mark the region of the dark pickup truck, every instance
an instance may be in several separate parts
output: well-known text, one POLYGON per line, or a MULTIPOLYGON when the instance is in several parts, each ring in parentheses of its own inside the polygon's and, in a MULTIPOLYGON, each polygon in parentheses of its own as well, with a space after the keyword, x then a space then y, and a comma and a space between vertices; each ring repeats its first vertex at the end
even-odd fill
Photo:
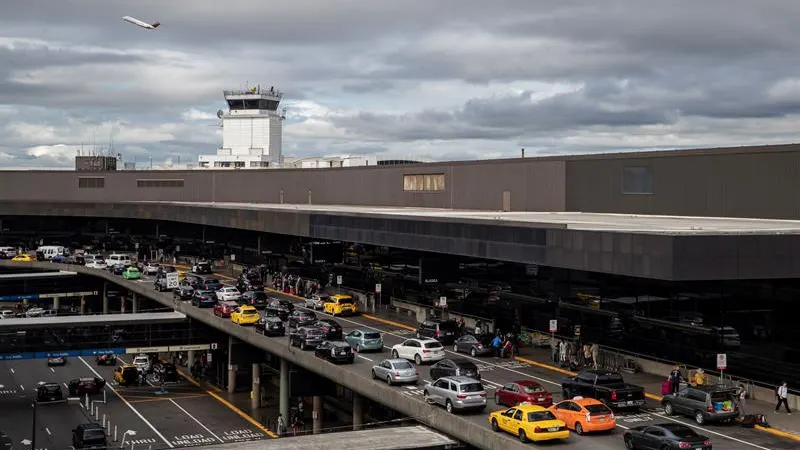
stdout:
POLYGON ((613 408, 624 408, 637 409, 645 405, 645 393, 643 387, 625 383, 623 378, 619 373, 597 370, 589 370, 578 373, 575 377, 565 378, 561 383, 564 400, 578 396, 596 399, 613 408))

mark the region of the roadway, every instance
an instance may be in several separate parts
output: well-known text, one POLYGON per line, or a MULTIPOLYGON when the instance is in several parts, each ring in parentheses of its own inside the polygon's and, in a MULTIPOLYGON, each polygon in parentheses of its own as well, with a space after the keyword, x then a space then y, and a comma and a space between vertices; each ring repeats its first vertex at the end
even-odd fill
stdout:
MULTIPOLYGON (((48 368, 45 360, 0 361, 0 429, 8 434, 15 441, 15 448, 28 449, 30 445, 23 445, 22 441, 32 439, 32 404, 39 382, 58 382, 67 395, 67 383, 74 378, 100 376, 108 381, 105 394, 91 397, 98 420, 91 418, 91 404, 88 410, 83 405, 85 398, 58 403, 39 405, 37 413, 36 449, 63 450, 71 447, 71 430, 80 424, 95 421, 102 423, 104 419, 111 422, 111 435, 115 426, 120 440, 125 431, 131 430, 136 432, 135 436, 126 438, 126 442, 133 440, 136 446, 144 445, 159 449, 219 444, 268 438, 267 434, 244 417, 242 412, 222 403, 214 395, 186 381, 166 385, 167 394, 157 395, 158 388, 150 385, 142 387, 121 387, 112 381, 114 367, 97 365, 91 357, 68 358, 66 366, 48 368)), ((130 355, 121 355, 120 362, 129 362, 130 355)))
MULTIPOLYGON (((751 429, 745 429, 735 425, 713 425, 700 427, 690 420, 665 416, 658 403, 648 400, 648 404, 641 412, 634 414, 623 413, 618 416, 618 430, 609 434, 585 436, 573 435, 559 447, 578 449, 617 449, 622 447, 622 430, 635 426, 661 422, 679 422, 694 428, 700 433, 713 439, 718 448, 733 450, 764 450, 797 449, 797 442, 751 429)), ((472 358, 468 355, 458 354, 461 358, 473 359, 482 371, 483 383, 487 390, 488 408, 484 413, 467 414, 460 416, 476 428, 472 430, 464 430, 462 436, 454 435, 457 439, 481 429, 488 430, 487 414, 491 411, 504 409, 493 402, 493 393, 495 388, 512 381, 524 379, 536 380, 553 393, 555 401, 561 400, 560 381, 563 375, 546 368, 524 363, 491 357, 472 358)), ((381 353, 360 354, 353 365, 336 366, 350 373, 353 381, 370 379, 371 366, 389 355, 388 348, 412 336, 414 332, 398 324, 380 322, 366 317, 359 316, 346 318, 338 317, 334 319, 343 327, 345 333, 357 328, 378 330, 383 334, 386 347, 381 353)), ((252 343, 274 352, 285 352, 288 338, 272 338, 260 336, 245 328, 234 333, 252 343), (281 342, 279 347, 266 341, 281 342)), ((215 317, 211 309, 199 309, 190 306, 189 302, 181 302, 179 309, 206 322, 219 329, 229 329, 229 320, 215 317)), ((390 387, 379 381, 373 381, 382 393, 391 390, 424 405, 422 394, 422 385, 415 387, 404 386, 390 387)), ((439 406, 425 405, 428 417, 419 416, 420 420, 436 428, 436 416, 448 414, 439 406)), ((121 286, 137 284, 150 290, 151 280, 129 281, 114 277, 121 286)), ((165 304, 173 304, 170 294, 161 294, 151 290, 150 296, 165 304)), ((428 365, 419 368, 422 380, 430 380, 428 365)), ((517 447, 510 436, 502 441, 510 448, 517 447)), ((271 293, 276 296, 298 301, 299 299, 281 294, 271 293)), ((447 350, 448 357, 456 356, 452 351, 447 350)), ((230 281, 228 277, 218 274, 219 278, 230 281)), ((317 312, 318 317, 325 317, 323 313, 317 312)), ((330 368, 330 375, 337 370, 330 368)))
MULTIPOLYGON (((573 433, 568 442, 563 445, 570 448, 617 449, 622 447, 622 430, 641 425, 668 422, 678 422, 693 427, 696 431, 709 437, 720 447, 731 450, 774 449, 797 449, 797 442, 734 425, 698 426, 691 420, 666 416, 659 403, 648 399, 647 406, 637 413, 620 413, 617 418, 618 430, 610 434, 579 436, 573 433)), ((561 400, 560 380, 565 376, 545 368, 525 363, 492 357, 473 358, 463 353, 456 354, 450 348, 446 348, 447 357, 456 357, 470 359, 481 369, 483 385, 487 392, 488 406, 485 413, 464 414, 475 426, 488 427, 487 414, 492 411, 506 409, 494 403, 494 389, 513 381, 529 379, 537 381, 553 394, 555 402, 561 400)), ((415 332, 400 324, 384 323, 365 317, 333 317, 342 326, 344 335, 355 329, 372 329, 382 332, 385 346, 382 352, 358 354, 355 362, 350 369, 363 375, 369 376, 373 365, 390 356, 390 347, 414 336, 415 332)), ((418 369, 423 380, 418 386, 385 387, 423 401, 424 381, 431 381, 429 374, 429 365, 424 365, 418 369)), ((305 309, 298 297, 270 291, 270 295, 294 301, 296 308, 305 309)), ((228 321, 213 315, 212 309, 197 309, 208 316, 207 321, 228 321)), ((233 282, 231 278, 218 273, 217 276, 225 282, 233 282)), ((332 318, 319 311, 315 311, 318 317, 332 318)), ((265 338, 264 339, 288 341, 288 338, 265 338)), ((440 406, 431 407, 441 409, 441 414, 447 414, 440 406)), ((139 283, 149 283, 148 278, 139 283)))

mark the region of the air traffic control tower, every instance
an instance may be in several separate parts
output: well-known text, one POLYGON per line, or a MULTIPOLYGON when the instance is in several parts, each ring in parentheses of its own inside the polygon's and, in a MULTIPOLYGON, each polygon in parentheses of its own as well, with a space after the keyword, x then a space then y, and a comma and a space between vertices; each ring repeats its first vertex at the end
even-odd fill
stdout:
POLYGON ((281 161, 282 139, 282 123, 285 118, 285 111, 279 112, 278 110, 283 94, 274 87, 263 89, 259 86, 241 90, 227 90, 223 91, 228 107, 227 113, 221 110, 217 113, 222 131, 222 144, 215 155, 199 155, 199 168, 225 169, 223 168, 238 169, 265 168, 278 166, 281 161))

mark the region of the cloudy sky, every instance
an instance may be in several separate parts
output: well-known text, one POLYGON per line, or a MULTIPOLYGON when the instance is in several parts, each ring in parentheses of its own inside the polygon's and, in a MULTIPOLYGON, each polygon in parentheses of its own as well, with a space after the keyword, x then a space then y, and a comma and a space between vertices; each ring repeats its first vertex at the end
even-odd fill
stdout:
POLYGON ((0 167, 69 167, 79 147, 107 146, 113 135, 115 151, 139 165, 196 162, 198 153, 213 153, 220 142, 215 112, 225 106, 220 90, 242 88, 247 84, 276 85, 284 91, 289 116, 284 128, 284 155, 367 154, 440 160, 512 157, 524 146, 528 155, 795 142, 800 125, 800 2, 785 0, 550 1, 538 0, 119 0, 6 0, 0 6, 0 167), (164 24, 156 31, 144 30, 119 20, 124 14, 164 24))

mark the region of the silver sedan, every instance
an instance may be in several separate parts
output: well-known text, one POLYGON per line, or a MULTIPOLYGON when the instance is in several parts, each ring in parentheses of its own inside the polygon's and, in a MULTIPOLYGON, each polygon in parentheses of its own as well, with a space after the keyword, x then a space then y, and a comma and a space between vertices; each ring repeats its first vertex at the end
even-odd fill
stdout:
POLYGON ((419 379, 419 371, 408 360, 402 359, 386 359, 372 367, 372 375, 373 379, 378 379, 385 380, 390 385, 404 383, 417 383, 419 379))
POLYGON ((306 298, 305 301, 304 306, 311 309, 318 310, 322 310, 324 306, 325 301, 330 297, 325 294, 315 294, 310 297, 306 298))

